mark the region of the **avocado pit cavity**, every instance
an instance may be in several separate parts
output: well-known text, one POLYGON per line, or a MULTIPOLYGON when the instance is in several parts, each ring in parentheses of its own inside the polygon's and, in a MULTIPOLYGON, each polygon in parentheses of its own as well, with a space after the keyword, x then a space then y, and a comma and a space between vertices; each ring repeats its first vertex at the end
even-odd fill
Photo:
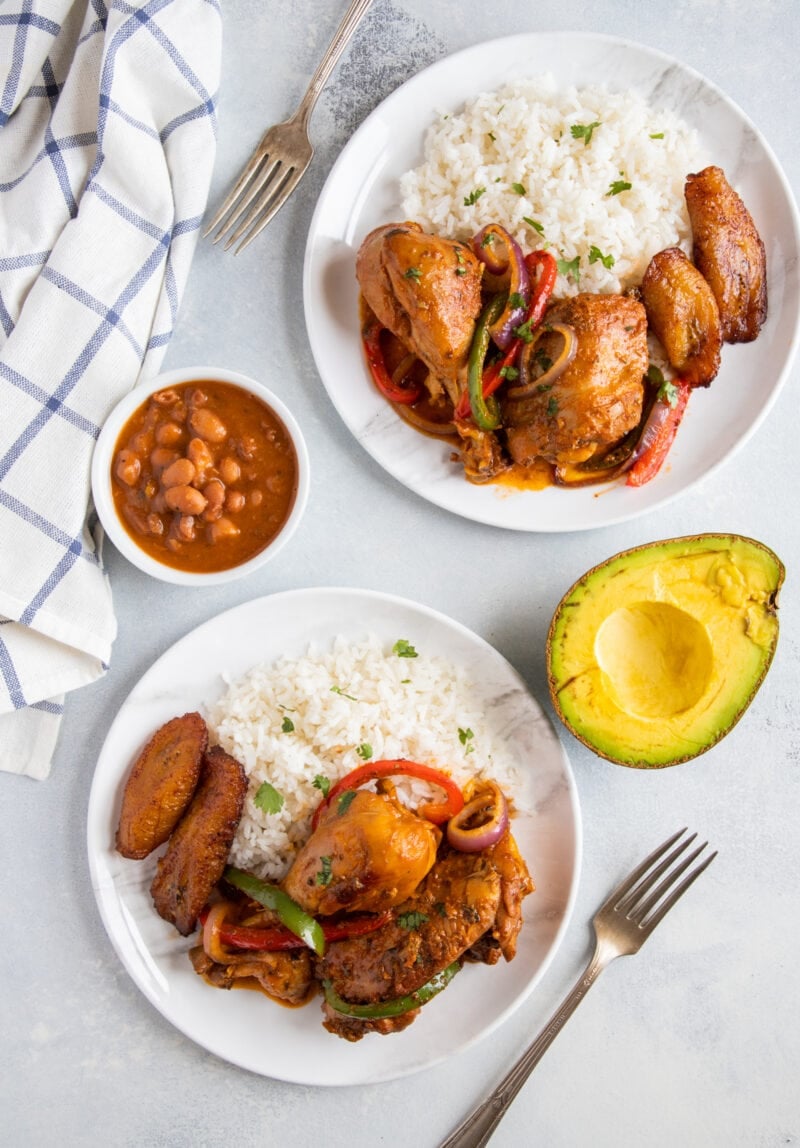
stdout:
POLYGON ((595 643, 597 663, 608 679, 609 691, 623 711, 644 718, 668 718, 686 711, 699 702, 706 692, 712 674, 713 656, 712 646, 705 628, 687 612, 665 602, 642 601, 617 609, 608 616, 598 630, 595 643))

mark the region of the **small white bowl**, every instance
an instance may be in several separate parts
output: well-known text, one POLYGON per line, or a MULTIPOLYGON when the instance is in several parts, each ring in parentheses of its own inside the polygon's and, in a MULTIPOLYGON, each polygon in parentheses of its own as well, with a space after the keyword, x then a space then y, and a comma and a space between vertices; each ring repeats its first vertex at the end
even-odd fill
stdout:
POLYGON ((175 584, 197 586, 225 583, 244 577, 263 566, 281 550, 295 532, 306 507, 310 484, 310 466, 307 448, 298 423, 283 402, 262 384, 238 372, 215 367, 195 366, 165 372, 133 388, 110 413, 99 435, 92 460, 91 481, 94 504, 102 526, 117 549, 136 567, 155 578, 175 584), (297 492, 291 511, 281 530, 264 549, 246 561, 224 570, 209 572, 193 572, 174 568, 152 557, 139 547, 120 521, 113 501, 111 471, 114 451, 120 432, 129 418, 152 394, 172 386, 201 380, 211 380, 233 384, 254 395, 271 408, 283 424, 293 444, 298 466, 297 492))

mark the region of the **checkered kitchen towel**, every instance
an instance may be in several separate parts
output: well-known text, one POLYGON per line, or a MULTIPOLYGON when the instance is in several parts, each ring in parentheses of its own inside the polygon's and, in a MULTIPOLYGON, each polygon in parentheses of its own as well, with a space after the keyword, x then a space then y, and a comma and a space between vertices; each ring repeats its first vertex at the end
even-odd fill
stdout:
POLYGON ((41 778, 48 774, 67 691, 96 680, 107 666, 116 629, 109 587, 87 518, 91 454, 101 425, 113 405, 144 375, 156 374, 172 331, 206 201, 215 148, 215 99, 219 72, 221 33, 218 0, 150 0, 146 3, 100 0, 5 0, 0 7, 0 768, 41 778))

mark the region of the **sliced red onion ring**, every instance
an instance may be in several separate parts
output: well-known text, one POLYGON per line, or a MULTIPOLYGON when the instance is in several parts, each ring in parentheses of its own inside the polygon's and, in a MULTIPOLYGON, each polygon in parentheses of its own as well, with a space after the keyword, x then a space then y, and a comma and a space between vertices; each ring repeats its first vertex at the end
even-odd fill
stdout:
POLYGON ((487 782, 475 798, 468 802, 459 813, 450 819, 447 826, 447 840, 452 847, 462 852, 478 852, 493 845, 503 837, 509 826, 508 803, 501 789, 493 782, 487 782))
POLYGON ((498 224, 489 224, 480 230, 472 239, 472 249, 476 256, 486 267, 485 281, 492 290, 508 290, 508 300, 502 312, 491 328, 491 336, 496 345, 505 351, 513 337, 514 328, 522 322, 527 312, 531 294, 530 275, 521 249, 510 233, 498 224))
POLYGON ((653 405, 642 432, 637 445, 631 457, 629 465, 633 465, 650 447, 659 434, 662 425, 670 415, 672 408, 668 402, 662 399, 657 399, 653 405))
POLYGON ((202 937, 203 948, 207 956, 212 960, 218 963, 224 964, 228 962, 229 956, 221 942, 220 931, 230 907, 229 903, 223 900, 213 905, 209 911, 203 926, 202 937))

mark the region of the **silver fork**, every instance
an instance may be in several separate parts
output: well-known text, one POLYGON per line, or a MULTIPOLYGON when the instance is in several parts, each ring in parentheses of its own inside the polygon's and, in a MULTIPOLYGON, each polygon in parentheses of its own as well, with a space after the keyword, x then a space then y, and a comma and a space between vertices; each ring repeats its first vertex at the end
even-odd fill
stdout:
POLYGON ((240 239, 235 255, 243 250, 271 220, 298 185, 313 156, 313 147, 308 136, 308 125, 312 111, 327 80, 360 21, 370 7, 372 0, 352 0, 294 115, 289 119, 268 129, 222 205, 203 233, 204 237, 220 226, 212 242, 217 242, 247 213, 225 244, 226 251, 240 239))
POLYGON ((717 855, 715 851, 694 867, 690 868, 709 843, 703 843, 685 856, 681 857, 696 838, 696 833, 678 843, 686 830, 681 829, 645 859, 611 894, 594 916, 593 923, 596 939, 594 954, 582 975, 542 1031, 488 1098, 470 1113, 452 1134, 440 1144, 440 1148, 482 1148, 488 1141, 526 1080, 602 971, 615 957, 636 954, 670 909, 717 855))

